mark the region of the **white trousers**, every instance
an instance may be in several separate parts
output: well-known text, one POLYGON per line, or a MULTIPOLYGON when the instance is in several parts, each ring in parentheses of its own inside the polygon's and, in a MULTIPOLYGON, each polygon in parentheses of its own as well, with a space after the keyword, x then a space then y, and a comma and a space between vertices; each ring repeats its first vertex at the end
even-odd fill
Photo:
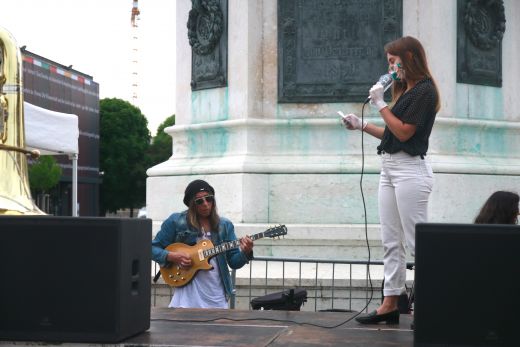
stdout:
POLYGON ((413 257, 415 253, 415 223, 427 222, 428 199, 433 185, 433 174, 430 164, 419 156, 411 156, 402 151, 394 154, 382 153, 382 167, 380 176, 378 200, 381 229, 381 234, 384 252, 384 296, 400 295, 405 292, 406 270, 406 257, 405 244, 413 257))

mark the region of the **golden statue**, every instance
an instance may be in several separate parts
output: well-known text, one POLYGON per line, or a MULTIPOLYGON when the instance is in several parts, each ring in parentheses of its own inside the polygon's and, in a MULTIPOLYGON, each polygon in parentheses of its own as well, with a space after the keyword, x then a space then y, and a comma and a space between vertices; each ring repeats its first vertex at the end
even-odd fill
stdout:
POLYGON ((44 214, 36 205, 31 196, 29 184, 27 164, 27 154, 37 158, 39 155, 38 151, 30 151, 25 148, 25 141, 22 80, 22 64, 21 53, 14 38, 7 30, 0 28, 0 215, 21 215, 44 214))

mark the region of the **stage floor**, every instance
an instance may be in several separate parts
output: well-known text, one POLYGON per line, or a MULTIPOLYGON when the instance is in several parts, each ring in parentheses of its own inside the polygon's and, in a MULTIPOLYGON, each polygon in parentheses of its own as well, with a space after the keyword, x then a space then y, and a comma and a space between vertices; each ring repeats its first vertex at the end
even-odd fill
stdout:
POLYGON ((413 332, 410 328, 412 317, 408 315, 401 315, 400 325, 388 325, 384 324, 369 326, 364 326, 352 321, 342 324, 354 315, 353 313, 343 312, 262 311, 217 310, 195 309, 178 309, 154 308, 152 313, 150 330, 123 341, 120 345, 127 346, 271 346, 295 347, 300 346, 361 346, 365 347, 392 346, 406 347, 413 346, 413 332))
POLYGON ((32 347, 37 346, 111 347, 200 346, 263 346, 278 347, 325 346, 386 347, 390 346, 413 347, 413 331, 409 329, 413 316, 401 314, 400 325, 388 325, 384 324, 368 326, 361 325, 354 321, 345 322, 355 314, 346 312, 263 311, 152 308, 150 329, 118 343, 95 343, 35 341, 0 341, 0 346, 32 347))

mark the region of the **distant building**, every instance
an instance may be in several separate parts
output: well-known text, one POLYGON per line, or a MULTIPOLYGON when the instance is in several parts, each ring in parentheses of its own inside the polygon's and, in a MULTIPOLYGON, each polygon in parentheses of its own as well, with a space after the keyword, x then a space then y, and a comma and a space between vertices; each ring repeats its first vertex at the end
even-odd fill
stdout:
MULTIPOLYGON (((24 100, 39 107, 54 111, 78 115, 79 133, 78 189, 79 216, 99 216, 99 187, 101 180, 99 166, 99 86, 92 77, 23 49, 22 48, 23 64, 23 86, 24 100)), ((58 215, 71 215, 72 173, 72 163, 66 155, 55 156, 63 170, 56 197, 51 201, 50 213, 58 215)))

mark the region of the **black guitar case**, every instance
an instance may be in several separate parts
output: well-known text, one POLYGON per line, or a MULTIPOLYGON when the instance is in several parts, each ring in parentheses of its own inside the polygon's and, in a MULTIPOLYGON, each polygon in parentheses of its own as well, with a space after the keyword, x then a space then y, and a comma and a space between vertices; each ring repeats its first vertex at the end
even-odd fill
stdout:
POLYGON ((307 291, 302 288, 296 288, 278 292, 277 292, 258 297, 251 300, 251 306, 253 310, 276 310, 299 311, 303 303, 307 301, 307 291))

